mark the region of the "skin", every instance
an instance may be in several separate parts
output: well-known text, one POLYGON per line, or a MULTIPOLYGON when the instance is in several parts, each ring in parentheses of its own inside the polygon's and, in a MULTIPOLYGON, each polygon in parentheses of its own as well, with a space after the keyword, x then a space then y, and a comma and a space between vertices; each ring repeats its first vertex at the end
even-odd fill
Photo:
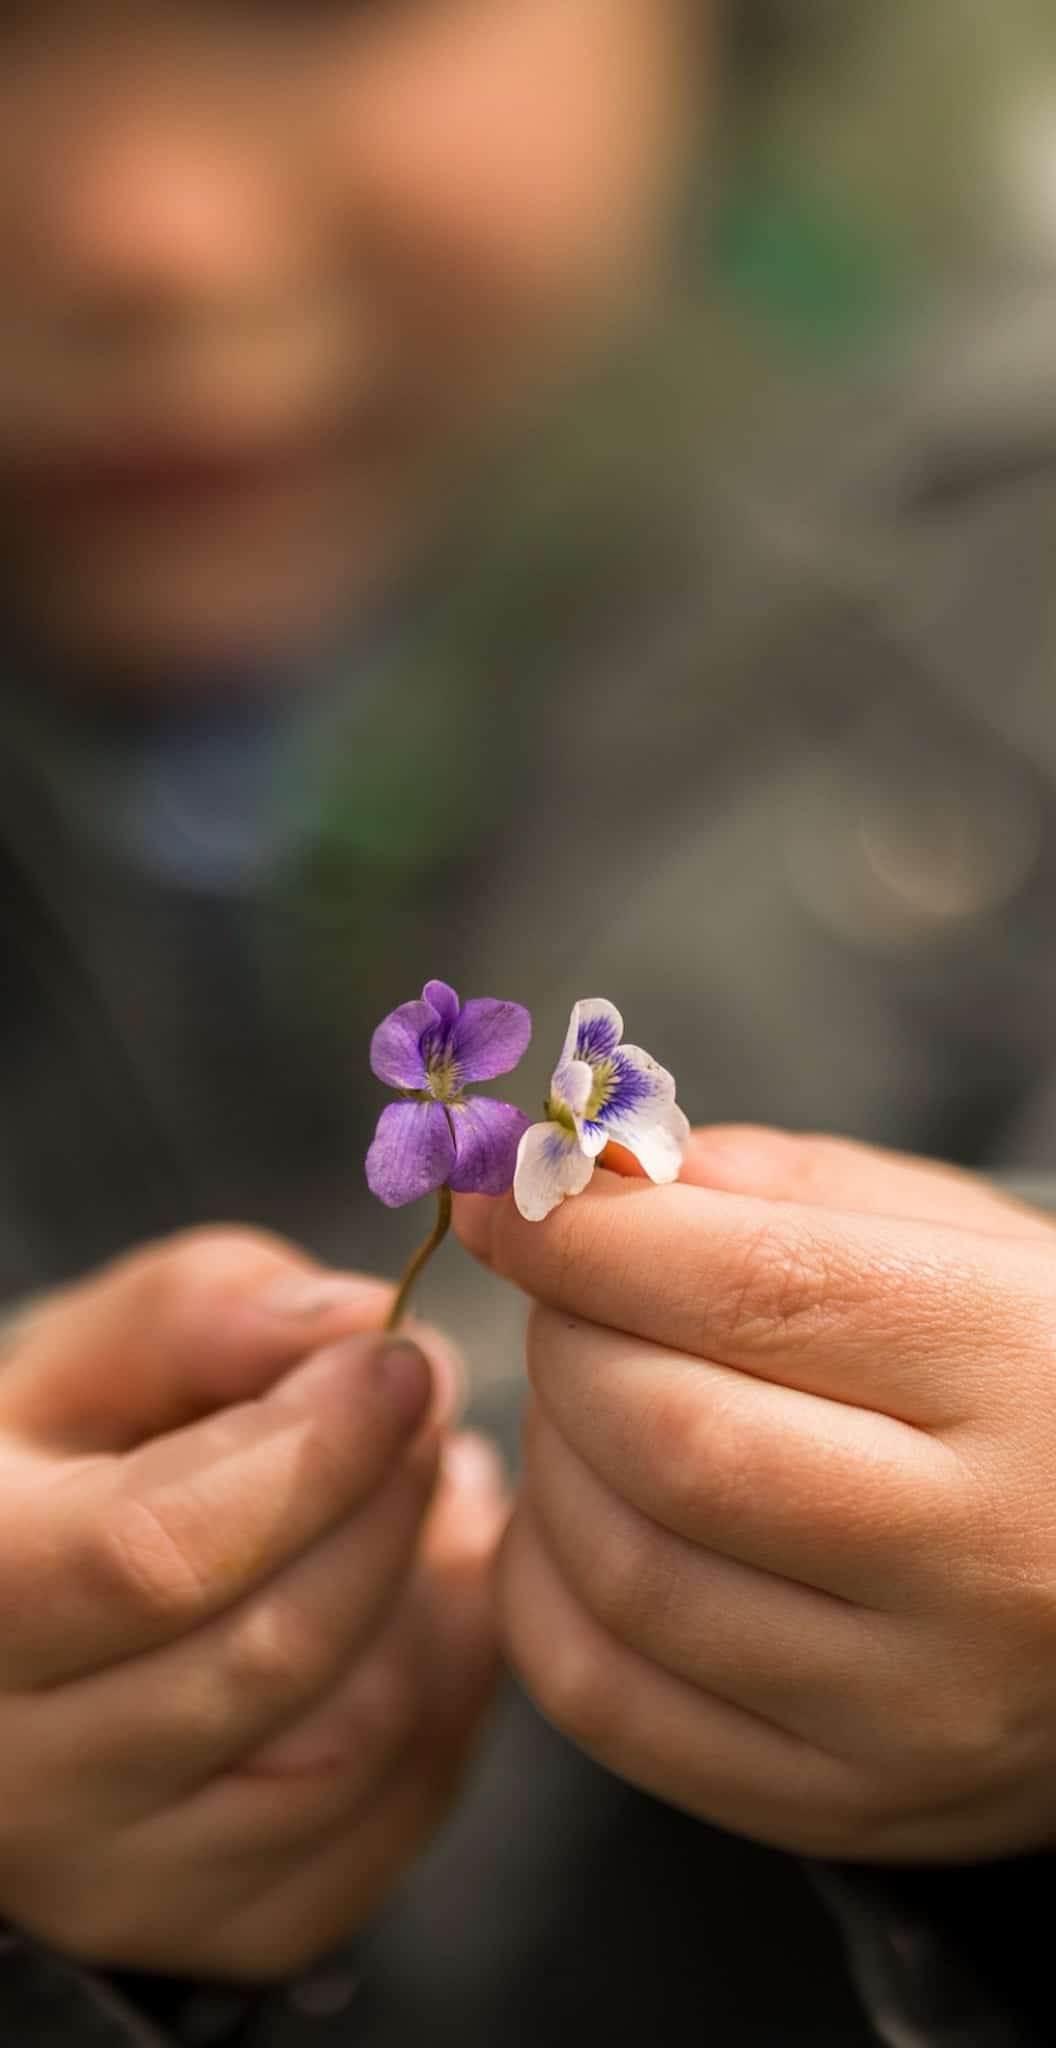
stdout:
POLYGON ((541 1225, 524 1224, 510 1203, 458 1202, 458 1229, 467 1246, 535 1299, 527 1351, 534 1398, 527 1431, 525 1480, 502 1552, 499 1593, 504 1644, 528 1688, 561 1728, 615 1771, 710 1821, 795 1851, 880 1862, 972 1859, 1050 1844, 1056 1834, 1056 1527, 1039 1480, 1056 1462, 1052 1367, 1054 1229, 1048 1221, 969 1176, 850 1144, 733 1129, 696 1134, 681 1184, 662 1190, 609 1173, 541 1225))
POLYGON ((506 1511, 497 1459, 478 1439, 447 1437, 458 1372, 451 1350, 433 1334, 388 1350, 378 1335, 392 1292, 372 1281, 323 1273, 290 1246, 246 1232, 211 1230, 144 1250, 36 1308, 10 1333, 0 1381, 0 1596, 6 1617, 0 1663, 0 1913, 89 1963, 265 1980, 294 1971, 375 1912, 446 1810, 492 1685, 496 1645, 487 1578, 506 1511))
POLYGON ((33 640, 51 643, 67 671, 139 689, 190 665, 283 656, 388 582, 421 543, 474 449, 646 298, 700 102, 705 10, 670 0, 261 0, 17 0, 0 15, 0 553, 33 640), (248 458, 223 485, 77 493, 68 473, 161 450, 248 458))

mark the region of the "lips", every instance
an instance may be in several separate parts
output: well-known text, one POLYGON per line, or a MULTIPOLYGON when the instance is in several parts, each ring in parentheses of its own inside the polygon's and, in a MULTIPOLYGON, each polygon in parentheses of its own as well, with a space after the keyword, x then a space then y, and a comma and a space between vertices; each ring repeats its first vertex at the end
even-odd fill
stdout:
POLYGON ((249 441, 159 435, 84 449, 40 450, 17 465, 14 478, 21 501, 60 517, 123 515, 209 506, 296 488, 319 481, 331 467, 340 442, 335 429, 328 432, 249 441))

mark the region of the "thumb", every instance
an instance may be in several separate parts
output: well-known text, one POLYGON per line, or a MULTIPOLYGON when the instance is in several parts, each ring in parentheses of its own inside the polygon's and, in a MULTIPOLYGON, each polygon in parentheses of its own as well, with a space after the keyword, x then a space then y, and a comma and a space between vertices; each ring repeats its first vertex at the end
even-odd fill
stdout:
MULTIPOLYGON (((970 1171, 836 1137, 792 1134, 762 1127, 730 1125, 700 1129, 693 1132, 680 1177, 683 1183, 726 1193, 936 1223, 1018 1237, 1052 1235, 1050 1220, 970 1171)), ((619 1166, 606 1155, 605 1164, 619 1166)))
MULTIPOLYGON (((382 1327, 392 1296, 391 1287, 370 1278, 329 1271, 277 1237, 242 1229, 212 1228, 187 1233, 133 1253, 35 1306, 11 1331, 0 1384, 0 1427, 39 1443, 72 1450, 124 1450, 236 1402, 260 1397, 301 1359, 349 1334, 382 1327)), ((439 1414, 454 1406, 458 1368, 452 1349, 434 1333, 414 1332, 433 1364, 439 1414)))

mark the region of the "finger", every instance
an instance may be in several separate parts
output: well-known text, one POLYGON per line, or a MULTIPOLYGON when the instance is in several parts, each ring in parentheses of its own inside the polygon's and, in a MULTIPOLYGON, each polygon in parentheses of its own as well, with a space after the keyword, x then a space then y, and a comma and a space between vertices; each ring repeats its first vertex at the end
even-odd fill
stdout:
POLYGON ((414 1564, 417 1540, 430 1495, 431 1472, 422 1461, 399 1470, 365 1507, 233 1609, 176 1643, 35 1697, 34 1743, 40 1745, 40 1773, 56 1797, 111 1823, 134 1818, 188 1796, 219 1772, 342 1774, 349 1760, 343 1744, 354 1743, 353 1765, 366 1784, 385 1760, 389 1740, 399 1736, 400 1714, 394 1705, 389 1729, 372 1719, 372 1686, 359 1687, 357 1668, 383 1639, 414 1564), (334 1709, 345 1681, 352 1687, 351 1711, 334 1709))
POLYGON ((220 1778, 193 1798, 117 1836, 107 1859, 107 1883, 100 1884, 98 1838, 93 1836, 83 1853, 26 1862, 20 1889, 20 1924, 97 1967, 121 1967, 251 1981, 287 1978, 374 1916, 449 1807, 465 1757, 465 1744, 435 1750, 413 1737, 364 1798, 355 1783, 344 1788, 328 1774, 220 1778))
MULTIPOLYGON (((256 1398, 303 1357, 350 1332, 382 1328, 392 1297, 392 1287, 363 1276, 329 1272, 278 1239, 239 1229, 198 1230, 129 1255, 88 1280, 39 1302, 17 1332, 0 1384, 0 1418, 8 1433, 73 1451, 124 1449, 236 1401, 256 1398)), ((446 1407, 455 1406, 459 1374, 456 1356, 443 1339, 430 1332, 427 1340, 446 1407)))
MULTIPOLYGON (((781 1577, 751 1568, 673 1535, 612 1493, 536 1408, 526 1430, 526 1495, 547 1547, 563 1578, 592 1618, 613 1637, 658 1667, 733 1705, 749 1709, 830 1753, 852 1756, 880 1745, 902 1698, 912 1697, 912 1637, 904 1624, 781 1577)), ((928 1680, 934 1680, 934 1656, 928 1662, 928 1680)))
MULTIPOLYGON (((454 1438, 446 1448, 412 1578, 366 1657, 358 1657, 344 1680, 287 1731, 239 1764, 241 1774, 363 1770, 362 1710, 376 1704, 379 1729, 384 1735, 414 1726, 434 1737, 438 1728, 459 1729, 475 1720, 487 1700, 495 1677, 497 1650, 491 1567, 508 1514, 502 1465, 489 1444, 476 1437, 454 1438)), ((374 1769, 385 1759, 380 1751, 374 1769)))
MULTIPOLYGON (((274 1810, 275 1834, 272 1846, 238 1858, 237 1872, 242 1898, 218 1916, 196 1912, 192 1966, 196 1973, 254 1981, 281 1981, 299 1972, 374 1919, 447 1814, 455 1798, 472 1745, 464 1734, 445 1746, 411 1744, 394 1773, 367 1803, 348 1812, 316 1810, 315 1828, 301 1828, 295 1805, 285 1802, 293 1821, 285 1820, 281 1803, 274 1810)), ((255 1791, 236 1816, 233 1807, 216 1809, 215 1831, 222 1853, 236 1834, 240 1816, 257 1836, 263 1817, 255 1791)), ((207 1862, 204 1828, 194 1843, 194 1873, 207 1862)))
POLYGON ((444 1477, 432 1507, 417 1588, 408 1597, 401 1590, 414 1565, 418 1534, 430 1499, 435 1460, 420 1458, 400 1469, 363 1509, 239 1606, 174 1644, 36 1697, 32 1725, 37 1772, 61 1808, 111 1822, 140 1816, 193 1791, 222 1769, 265 1777, 332 1773, 346 1790, 350 1772, 365 1793, 410 1725, 426 1712, 420 1671, 428 1672, 428 1719, 458 1723, 480 1712, 495 1677, 496 1643, 490 1568, 508 1512, 501 1463, 484 1440, 466 1436, 448 1445, 444 1477))
POLYGON ((503 1637, 511 1663, 545 1714, 574 1741, 618 1775, 704 1819, 800 1853, 833 1855, 844 1846, 843 1816, 849 1837, 858 1818, 856 1773, 770 1723, 660 1670, 614 1639, 586 1611, 563 1578, 528 1507, 516 1510, 503 1550, 500 1573, 500 1609, 503 1637))
POLYGON ((326 1348, 255 1401, 240 1404, 121 1458, 99 1458, 57 1467, 51 1487, 41 1483, 39 1458, 8 1465, 5 1540, 0 1553, 0 1607, 19 1618, 0 1647, 0 1668, 11 1685, 42 1685, 98 1668, 191 1632, 276 1572, 369 1498, 421 1424, 431 1397, 430 1365, 416 1347, 405 1341, 356 1336, 326 1348))
POLYGON ((657 1188, 602 1173, 587 1198, 567 1203, 543 1224, 524 1222, 509 1199, 459 1204, 458 1223, 463 1240, 497 1272, 553 1307, 828 1398, 870 1407, 928 1428, 963 1419, 992 1388, 994 1355, 1014 1365, 1037 1351, 1038 1245, 967 1234, 954 1228, 723 1194, 685 1185, 657 1188))
POLYGON ((537 1309, 528 1328, 528 1365, 540 1405, 556 1429, 610 1491, 673 1534, 734 1560, 869 1607, 911 1609, 926 1600, 951 1544, 970 1542, 974 1507, 953 1451, 896 1421, 759 1380, 735 1370, 537 1309))
MULTIPOLYGON (((831 1136, 799 1135, 753 1126, 717 1126, 693 1132, 680 1177, 682 1182, 728 1193, 949 1224, 1012 1236, 1053 1237, 1054 1222, 972 1172, 831 1136)), ((622 1171, 622 1163, 606 1156, 606 1164, 622 1171)))
MULTIPOLYGON (((491 1449, 472 1438, 452 1457, 431 1518, 428 1564, 421 1558, 414 1584, 329 1700, 273 1746, 127 1834, 141 1857, 187 1873, 172 1895, 203 1904, 191 1931, 182 1931, 178 1911, 166 1916, 166 1949, 140 1948, 143 1966, 195 1967, 250 1976, 273 1974, 273 1964, 258 1964, 257 1903, 275 1895, 275 1908, 265 1913, 269 1943, 280 1919, 304 1925, 307 1947, 288 1953, 279 1927, 283 1975, 314 1954, 307 1929, 322 1914, 316 1949, 370 1916, 448 1809, 492 1692, 496 1673, 496 1620, 491 1584, 495 1529, 507 1514, 500 1465, 491 1449), (306 1918, 291 1906, 309 1874, 328 1873, 312 1894, 317 1910, 306 1918), (339 1886, 340 1925, 333 1929, 333 1885, 339 1886)), ((127 1914, 118 1919, 126 1955, 129 1931, 127 1914)))

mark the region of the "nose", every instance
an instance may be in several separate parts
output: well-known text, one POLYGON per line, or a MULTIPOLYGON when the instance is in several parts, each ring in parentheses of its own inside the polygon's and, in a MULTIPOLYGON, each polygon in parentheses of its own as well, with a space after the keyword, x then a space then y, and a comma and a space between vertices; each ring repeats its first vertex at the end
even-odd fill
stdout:
POLYGON ((88 85, 66 106, 52 147, 33 150, 34 185, 25 214, 24 280, 71 307, 115 312, 232 301, 274 287, 277 266, 287 266, 297 245, 298 206, 284 187, 280 144, 270 124, 262 120, 260 138, 246 119, 225 119, 225 109, 186 76, 177 86, 141 68, 88 85))

